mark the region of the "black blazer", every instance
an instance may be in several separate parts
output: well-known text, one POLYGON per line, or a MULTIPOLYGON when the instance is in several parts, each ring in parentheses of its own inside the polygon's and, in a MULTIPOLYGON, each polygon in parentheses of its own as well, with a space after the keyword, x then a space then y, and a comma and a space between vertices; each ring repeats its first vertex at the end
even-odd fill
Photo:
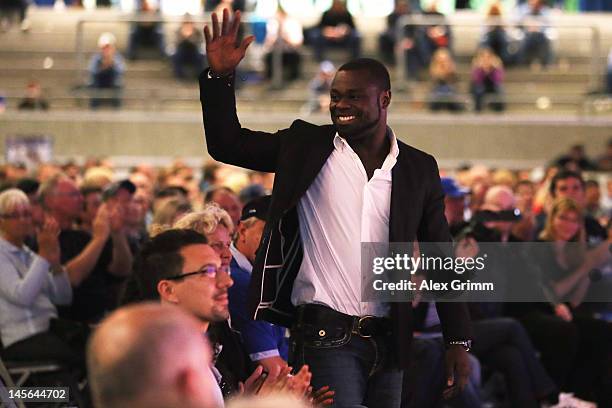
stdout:
MULTIPOLYGON (((290 128, 271 133, 254 131, 241 127, 237 117, 233 81, 226 79, 209 79, 207 70, 200 77, 200 97, 203 109, 203 118, 208 151, 213 158, 222 162, 259 171, 276 173, 268 219, 253 269, 249 298, 249 308, 255 318, 290 327, 294 321, 295 309, 290 300, 293 284, 303 256, 296 205, 314 180, 334 148, 333 143, 335 128, 331 125, 319 126, 300 120, 294 121, 290 128)), ((446 242, 451 240, 444 214, 444 197, 435 158, 407 145, 398 140, 399 150, 398 160, 392 171, 392 186, 389 233, 389 242, 446 242)), ((438 303, 437 307, 446 341, 472 339, 467 307, 461 303, 438 303)), ((411 305, 407 303, 392 303, 391 314, 395 329, 397 361, 403 368, 408 366, 413 323, 411 305)))

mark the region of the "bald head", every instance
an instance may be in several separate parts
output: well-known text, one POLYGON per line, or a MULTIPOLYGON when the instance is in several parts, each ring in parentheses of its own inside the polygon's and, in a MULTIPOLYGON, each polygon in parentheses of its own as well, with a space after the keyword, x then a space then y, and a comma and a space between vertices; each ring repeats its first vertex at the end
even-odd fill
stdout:
MULTIPOLYGON (((513 191, 509 187, 502 185, 497 185, 489 189, 485 195, 484 202, 481 207, 481 210, 487 210, 497 212, 511 210, 515 208, 515 199, 513 191)), ((512 221, 496 221, 484 223, 487 227, 498 231, 501 235, 501 239, 504 243, 508 240, 513 226, 514 225, 512 221)))
POLYGON ((485 196, 484 201, 482 208, 484 210, 498 211, 507 210, 513 209, 515 204, 515 197, 513 191, 509 187, 502 185, 498 185, 490 188, 487 192, 485 196))
POLYGON ((138 304, 117 310, 101 323, 90 340, 87 352, 88 370, 95 407, 139 407, 168 408, 177 406, 197 408, 214 408, 223 406, 220 390, 211 371, 211 351, 203 335, 199 330, 198 321, 178 308, 156 304, 138 304))

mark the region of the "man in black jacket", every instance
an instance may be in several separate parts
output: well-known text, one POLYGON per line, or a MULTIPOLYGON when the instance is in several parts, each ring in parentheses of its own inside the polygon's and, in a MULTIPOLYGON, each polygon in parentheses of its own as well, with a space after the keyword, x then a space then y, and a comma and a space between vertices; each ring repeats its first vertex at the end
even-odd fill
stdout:
MULTIPOLYGON (((443 195, 436 163, 433 157, 398 141, 386 123, 391 96, 389 76, 385 67, 375 60, 363 59, 350 62, 340 68, 332 84, 330 111, 333 125, 319 126, 298 120, 289 128, 273 134, 242 128, 237 118, 233 78, 235 69, 254 37, 247 37, 238 46, 236 36, 240 22, 239 12, 232 18, 225 9, 221 26, 214 12, 211 26, 204 29, 210 66, 199 78, 208 151, 216 160, 255 170, 276 173, 268 220, 253 269, 249 298, 252 317, 291 327, 295 347, 294 366, 304 362, 310 366, 314 388, 327 384, 336 391, 335 402, 338 406, 366 405, 380 407, 399 407, 402 369, 407 367, 412 331, 411 307, 409 303, 363 302, 360 293, 360 242, 446 242, 451 240, 444 214, 443 195)), ((467 310, 462 303, 441 303, 437 306, 448 347, 446 359, 448 387, 461 388, 467 381, 469 366, 466 350, 469 346, 471 334, 467 310)))

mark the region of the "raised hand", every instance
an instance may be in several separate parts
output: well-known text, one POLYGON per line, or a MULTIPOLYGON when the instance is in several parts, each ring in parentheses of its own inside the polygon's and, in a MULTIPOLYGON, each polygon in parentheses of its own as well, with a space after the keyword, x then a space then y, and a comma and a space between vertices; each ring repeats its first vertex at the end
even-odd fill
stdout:
POLYGON ((204 33, 206 44, 207 58, 211 69, 215 75, 227 75, 231 74, 239 63, 244 57, 248 46, 254 41, 255 37, 251 35, 244 38, 239 46, 237 46, 237 35, 240 24, 241 15, 239 10, 234 15, 232 20, 229 9, 223 9, 223 20, 220 27, 218 18, 216 13, 212 12, 212 36, 209 27, 205 24, 204 33))
POLYGON ((124 212, 122 208, 119 204, 115 204, 109 208, 109 217, 111 229, 111 234, 117 234, 122 232, 124 227, 124 212))
POLYGON ((92 223, 92 237, 95 239, 99 239, 106 240, 109 236, 111 232, 111 219, 107 205, 108 204, 102 204, 99 208, 94 219, 92 223))
POLYGON ((60 264, 60 248, 58 238, 60 231, 59 225, 53 217, 49 215, 45 215, 43 223, 40 229, 37 233, 37 239, 39 250, 39 255, 44 258, 53 266, 60 264))

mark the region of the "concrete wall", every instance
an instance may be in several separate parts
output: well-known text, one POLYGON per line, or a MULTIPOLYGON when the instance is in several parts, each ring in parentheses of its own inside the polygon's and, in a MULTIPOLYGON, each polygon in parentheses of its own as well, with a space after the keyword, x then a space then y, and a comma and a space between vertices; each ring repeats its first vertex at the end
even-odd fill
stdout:
MULTIPOLYGON (((608 139, 612 137, 612 120, 603 118, 552 117, 536 118, 509 116, 402 115, 390 117, 390 124, 400 139, 435 155, 443 167, 453 167, 462 162, 476 162, 503 167, 530 167, 543 164, 566 150, 572 144, 583 143, 589 155, 596 156, 602 153, 608 139)), ((163 162, 178 156, 190 158, 199 162, 207 156, 204 140, 201 116, 196 113, 81 112, 29 113, 6 113, 0 116, 0 147, 4 156, 6 136, 41 134, 52 136, 54 143, 54 153, 57 158, 96 156, 115 156, 119 165, 144 160, 163 162)), ((289 125, 294 117, 290 115, 240 115, 244 126, 262 130, 272 131, 289 125)), ((326 123, 328 119, 324 115, 308 119, 317 123, 326 123)))

